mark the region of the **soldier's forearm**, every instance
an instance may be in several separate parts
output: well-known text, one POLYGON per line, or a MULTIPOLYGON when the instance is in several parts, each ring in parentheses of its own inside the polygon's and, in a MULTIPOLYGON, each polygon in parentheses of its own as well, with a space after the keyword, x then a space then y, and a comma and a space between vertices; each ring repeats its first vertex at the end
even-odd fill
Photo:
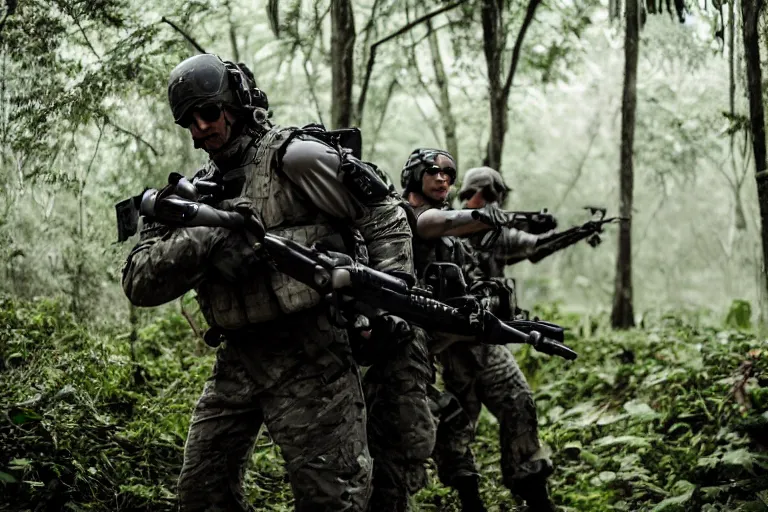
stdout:
POLYGON ((526 259, 535 252, 537 243, 541 236, 532 234, 512 228, 504 228, 494 247, 497 257, 508 260, 508 265, 526 259))
POLYGON ((139 243, 130 254, 123 270, 122 284, 125 294, 134 305, 145 307, 157 306, 176 299, 200 283, 208 267, 208 256, 211 246, 210 228, 186 228, 173 231, 162 237, 153 237, 139 243))
POLYGON ((395 202, 387 202, 369 208, 365 216, 355 223, 366 242, 369 256, 369 263, 372 268, 385 272, 391 272, 395 271, 413 274, 412 233, 404 209, 395 202))
POLYGON ((439 238, 443 236, 457 236, 461 237, 491 229, 489 225, 473 218, 472 215, 472 210, 441 210, 434 208, 423 212, 419 217, 417 223, 417 232, 420 237, 427 240, 432 239, 439 238))

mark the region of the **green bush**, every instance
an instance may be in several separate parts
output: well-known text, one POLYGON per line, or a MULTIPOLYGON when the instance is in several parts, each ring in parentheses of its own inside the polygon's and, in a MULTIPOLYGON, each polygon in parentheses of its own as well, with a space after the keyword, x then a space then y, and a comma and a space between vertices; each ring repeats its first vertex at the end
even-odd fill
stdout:
MULTIPOLYGON (((523 349, 515 352, 535 388, 543 440, 552 448, 556 471, 550 480, 553 494, 566 511, 598 511, 765 510, 768 493, 768 436, 768 345, 747 331, 707 327, 693 317, 666 314, 641 330, 610 332, 604 318, 569 315, 552 306, 539 313, 569 326, 568 342, 579 352, 579 359, 570 363, 523 349)), ((183 316, 172 312, 144 315, 133 334, 128 326, 89 329, 77 324, 61 303, 44 299, 28 302, 0 298, 0 383, 3 417, 0 421, 0 510, 172 510, 189 417, 213 362, 213 351, 202 348, 183 316)), ((279 452, 265 433, 259 441, 245 482, 249 498, 258 510, 292 510, 292 503, 279 452)), ((511 510, 512 496, 502 487, 496 420, 484 411, 474 446, 483 479, 482 493, 491 510, 511 510)), ((455 493, 441 486, 433 472, 432 482, 414 498, 415 510, 459 510, 455 493)))

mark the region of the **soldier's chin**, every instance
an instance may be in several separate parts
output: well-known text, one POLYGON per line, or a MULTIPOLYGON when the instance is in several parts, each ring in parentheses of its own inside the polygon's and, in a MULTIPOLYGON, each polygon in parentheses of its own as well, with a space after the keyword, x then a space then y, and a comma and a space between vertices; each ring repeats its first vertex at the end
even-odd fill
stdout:
POLYGON ((208 139, 196 140, 194 142, 194 147, 197 149, 202 149, 208 153, 213 153, 218 151, 223 145, 219 143, 213 138, 206 138, 208 139))

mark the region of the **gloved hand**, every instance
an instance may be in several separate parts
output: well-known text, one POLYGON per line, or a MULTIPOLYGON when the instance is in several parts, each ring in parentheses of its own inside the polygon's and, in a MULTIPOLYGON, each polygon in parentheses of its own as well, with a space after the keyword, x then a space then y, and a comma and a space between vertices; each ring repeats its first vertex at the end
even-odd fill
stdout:
POLYGON ((415 334, 408 323, 400 317, 389 314, 385 314, 373 319, 371 323, 371 335, 373 342, 388 343, 396 346, 413 340, 415 334))
POLYGON ((541 212, 543 213, 533 214, 528 224, 528 229, 523 229, 526 231, 533 234, 542 234, 547 233, 557 228, 558 224, 556 219, 552 214, 541 212))
POLYGON ((358 325, 357 321, 351 331, 351 338, 354 356, 358 363, 367 366, 390 356, 397 347, 414 339, 415 333, 408 323, 401 318, 393 315, 386 314, 376 317, 365 325, 358 325))
POLYGON ((476 214, 472 215, 478 220, 497 230, 499 230, 510 223, 510 216, 498 207, 497 203, 488 203, 485 207, 475 210, 476 214))
POLYGON ((234 198, 222 201, 218 206, 219 209, 227 211, 234 211, 240 213, 245 219, 245 223, 246 231, 249 236, 249 240, 257 241, 264 236, 266 232, 260 213, 251 199, 243 197, 234 198))
POLYGON ((213 235, 214 239, 210 253, 210 263, 221 275, 224 279, 230 282, 240 282, 251 278, 263 269, 264 254, 259 243, 254 244, 243 231, 232 231, 225 228, 213 228, 213 235))
POLYGON ((246 217, 246 231, 232 231, 225 228, 214 228, 214 240, 210 254, 211 263, 227 281, 236 282, 251 278, 264 269, 263 262, 265 255, 258 238, 258 233, 264 233, 264 228, 257 211, 250 200, 245 197, 222 201, 218 206, 219 210, 236 211, 246 217))

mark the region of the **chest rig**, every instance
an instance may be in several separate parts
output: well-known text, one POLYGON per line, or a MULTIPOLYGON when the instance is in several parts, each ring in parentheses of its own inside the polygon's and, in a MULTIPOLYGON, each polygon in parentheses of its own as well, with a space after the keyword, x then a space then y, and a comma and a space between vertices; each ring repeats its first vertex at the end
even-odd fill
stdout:
MULTIPOLYGON (((450 236, 446 236, 431 240, 426 240, 414 234, 413 242, 414 264, 418 280, 423 279, 426 268, 429 264, 437 262, 454 263, 461 268, 467 282, 471 282, 478 277, 478 267, 477 260, 471 246, 466 239, 450 236)), ((411 216, 413 217, 412 228, 415 234, 417 230, 416 226, 418 217, 433 206, 426 205, 411 209, 411 216)))
MULTIPOLYGON (((275 127, 264 135, 257 143, 248 147, 242 159, 242 166, 225 172, 225 179, 242 179, 242 188, 239 195, 251 199, 261 218, 267 232, 287 238, 308 246, 329 236, 334 232, 331 222, 323 215, 279 169, 279 155, 295 129, 275 127)), ((284 315, 308 309, 320 303, 321 297, 313 289, 265 265, 263 270, 244 282, 232 283, 217 279, 207 279, 200 286, 198 292, 203 312, 210 324, 227 329, 235 329, 272 320, 284 315)))

